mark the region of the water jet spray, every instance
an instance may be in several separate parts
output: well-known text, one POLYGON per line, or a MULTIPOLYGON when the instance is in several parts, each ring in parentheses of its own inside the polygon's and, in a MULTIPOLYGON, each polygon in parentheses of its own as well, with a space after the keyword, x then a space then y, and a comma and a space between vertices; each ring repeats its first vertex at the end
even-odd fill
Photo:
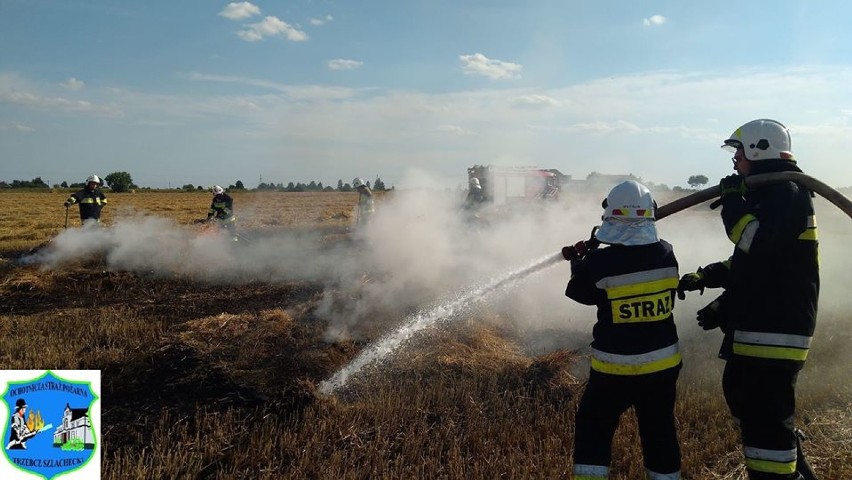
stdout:
MULTIPOLYGON (((484 285, 463 289, 460 294, 440 302, 431 309, 413 316, 400 327, 363 350, 347 365, 319 384, 318 391, 327 396, 343 386, 367 365, 385 359, 418 332, 452 318, 471 306, 475 298, 479 300, 528 276, 564 260, 563 254, 559 252, 491 280, 484 285)), ((745 182, 748 187, 756 187, 783 181, 791 181, 801 184, 824 197, 852 218, 852 201, 831 187, 808 175, 796 172, 776 172, 746 177, 745 182)), ((713 186, 678 199, 656 209, 656 221, 720 196, 719 186, 713 186)))

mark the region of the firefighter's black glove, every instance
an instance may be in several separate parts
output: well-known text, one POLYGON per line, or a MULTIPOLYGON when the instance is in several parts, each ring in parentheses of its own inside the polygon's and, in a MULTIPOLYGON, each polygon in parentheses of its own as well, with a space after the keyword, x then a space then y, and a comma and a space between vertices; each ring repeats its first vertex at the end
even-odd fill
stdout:
POLYGON ((722 316, 720 313, 720 301, 715 300, 708 305, 697 311, 697 322, 700 327, 705 330, 711 330, 720 327, 722 323, 722 316))
POLYGON ((582 258, 590 251, 596 249, 600 242, 594 241, 598 243, 592 243, 588 241, 580 241, 572 245, 563 247, 561 251, 564 258, 569 261, 577 260, 582 258))
POLYGON ((699 267, 697 271, 693 273, 688 273, 682 276, 679 282, 677 290, 677 295, 680 300, 685 300, 686 295, 685 292, 690 291, 700 290, 700 294, 703 295, 705 287, 705 279, 703 269, 699 267))
POLYGON ((568 261, 578 260, 582 256, 577 249, 578 245, 582 248, 583 242, 581 241, 576 244, 562 247, 561 252, 564 259, 568 261))
POLYGON ((747 190, 744 177, 737 174, 733 174, 721 179, 719 184, 720 192, 720 197, 709 205, 711 209, 715 209, 724 204, 726 201, 734 199, 741 199, 747 190))
POLYGON ((65 208, 69 208, 71 205, 71 203, 67 201, 63 203, 65 208))
POLYGON ((736 174, 732 174, 720 180, 720 197, 723 198, 730 195, 743 196, 747 189, 745 182, 745 178, 743 176, 736 174))

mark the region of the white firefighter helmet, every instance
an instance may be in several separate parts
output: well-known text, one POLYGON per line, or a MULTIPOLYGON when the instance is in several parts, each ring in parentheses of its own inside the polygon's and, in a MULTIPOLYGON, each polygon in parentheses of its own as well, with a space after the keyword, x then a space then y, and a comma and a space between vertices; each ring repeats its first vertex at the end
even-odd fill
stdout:
POLYGON ((211 189, 211 190, 214 195, 218 195, 224 193, 224 188, 218 185, 214 185, 211 189))
POLYGON ((479 179, 476 177, 472 177, 469 182, 471 188, 479 189, 481 186, 479 179))
POLYGON ((594 236, 603 243, 610 244, 635 245, 644 245, 658 242, 658 238, 655 223, 655 211, 656 205, 649 189, 636 181, 629 180, 616 185, 609 193, 603 203, 604 211, 602 224, 594 236))
POLYGON ((100 185, 102 183, 100 178, 96 175, 90 175, 86 180, 86 182, 87 184, 92 182, 96 183, 100 185))
POLYGON ((363 179, 359 177, 355 177, 357 178, 354 178, 352 183, 354 188, 358 188, 366 185, 363 179))
POLYGON ((791 137, 789 131, 784 125, 777 121, 769 119, 757 119, 749 122, 736 129, 721 147, 732 152, 736 152, 737 148, 742 147, 747 160, 756 161, 771 159, 779 159, 795 161, 791 148, 791 137))

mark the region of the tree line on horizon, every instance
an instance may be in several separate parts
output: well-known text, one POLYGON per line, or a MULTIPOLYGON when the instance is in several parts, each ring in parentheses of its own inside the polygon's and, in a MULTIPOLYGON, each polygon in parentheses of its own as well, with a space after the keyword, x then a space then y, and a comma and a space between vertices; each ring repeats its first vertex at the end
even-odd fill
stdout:
MULTIPOLYGON (((306 184, 299 182, 289 182, 286 186, 282 183, 266 183, 262 182, 258 185, 257 190, 262 191, 306 192, 313 192, 324 191, 329 192, 333 191, 344 192, 350 192, 356 190, 349 183, 345 183, 339 178, 336 187, 324 186, 322 182, 312 181, 306 184)), ((384 182, 377 176, 375 180, 372 184, 369 180, 365 182, 366 186, 374 191, 384 191, 388 190, 384 182)), ((394 189, 393 185, 390 189, 394 189)))
MULTIPOLYGON (((286 186, 282 183, 266 183, 262 182, 253 190, 260 191, 301 192, 351 192, 356 190, 348 183, 344 183, 341 178, 337 183, 336 188, 331 186, 324 186, 322 182, 312 181, 307 183, 297 182, 289 182, 286 186)), ((131 175, 126 172, 114 172, 102 178, 103 184, 109 187, 113 192, 126 192, 132 189, 140 189, 137 185, 133 183, 131 175)), ((0 188, 25 188, 29 189, 38 188, 47 189, 51 187, 40 176, 28 181, 22 180, 14 180, 10 182, 0 181, 0 188)), ((384 191, 389 190, 379 176, 372 182, 366 180, 365 185, 375 191, 384 191)), ((85 187, 85 182, 71 183, 64 181, 55 185, 51 188, 81 188, 85 187)), ((174 190, 192 191, 205 190, 211 188, 200 185, 186 184, 174 190)), ((234 184, 228 185, 227 190, 232 191, 249 191, 241 180, 237 180, 234 184)), ((144 190, 153 190, 149 186, 140 188, 144 190)), ((391 185, 390 190, 395 189, 391 185)))

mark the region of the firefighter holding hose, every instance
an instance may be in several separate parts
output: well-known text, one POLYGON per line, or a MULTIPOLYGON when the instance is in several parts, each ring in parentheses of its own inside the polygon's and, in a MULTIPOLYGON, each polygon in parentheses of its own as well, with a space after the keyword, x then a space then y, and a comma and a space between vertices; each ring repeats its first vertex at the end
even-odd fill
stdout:
POLYGON ((795 392, 797 377, 806 360, 815 328, 819 285, 817 232, 811 191, 799 183, 786 181, 746 189, 744 177, 774 172, 801 172, 791 150, 791 137, 787 128, 776 120, 760 119, 743 124, 725 141, 722 148, 733 152, 733 166, 737 174, 723 178, 720 183, 721 198, 710 205, 712 209, 722 205, 721 215, 727 236, 735 246, 730 259, 706 266, 683 276, 679 282, 678 295, 684 299, 684 292, 716 287, 725 288, 721 296, 697 312, 698 323, 704 330, 723 329, 724 339, 719 356, 726 360, 722 384, 727 405, 740 427, 746 467, 750 480, 816 479, 801 449, 802 433, 795 428, 795 392))
POLYGON ((571 261, 571 275, 565 295, 581 304, 597 306, 597 321, 593 328, 591 372, 575 417, 574 460, 573 474, 575 478, 604 480, 608 478, 613 437, 622 414, 632 406, 636 411, 647 479, 680 479, 681 458, 674 418, 677 379, 682 365, 677 332, 672 313, 678 282, 678 264, 671 245, 658 237, 655 222, 656 205, 649 190, 637 181, 626 181, 614 187, 605 200, 603 222, 590 239, 562 249, 563 258, 571 261), (601 243, 610 245, 605 248, 595 248, 601 243))

